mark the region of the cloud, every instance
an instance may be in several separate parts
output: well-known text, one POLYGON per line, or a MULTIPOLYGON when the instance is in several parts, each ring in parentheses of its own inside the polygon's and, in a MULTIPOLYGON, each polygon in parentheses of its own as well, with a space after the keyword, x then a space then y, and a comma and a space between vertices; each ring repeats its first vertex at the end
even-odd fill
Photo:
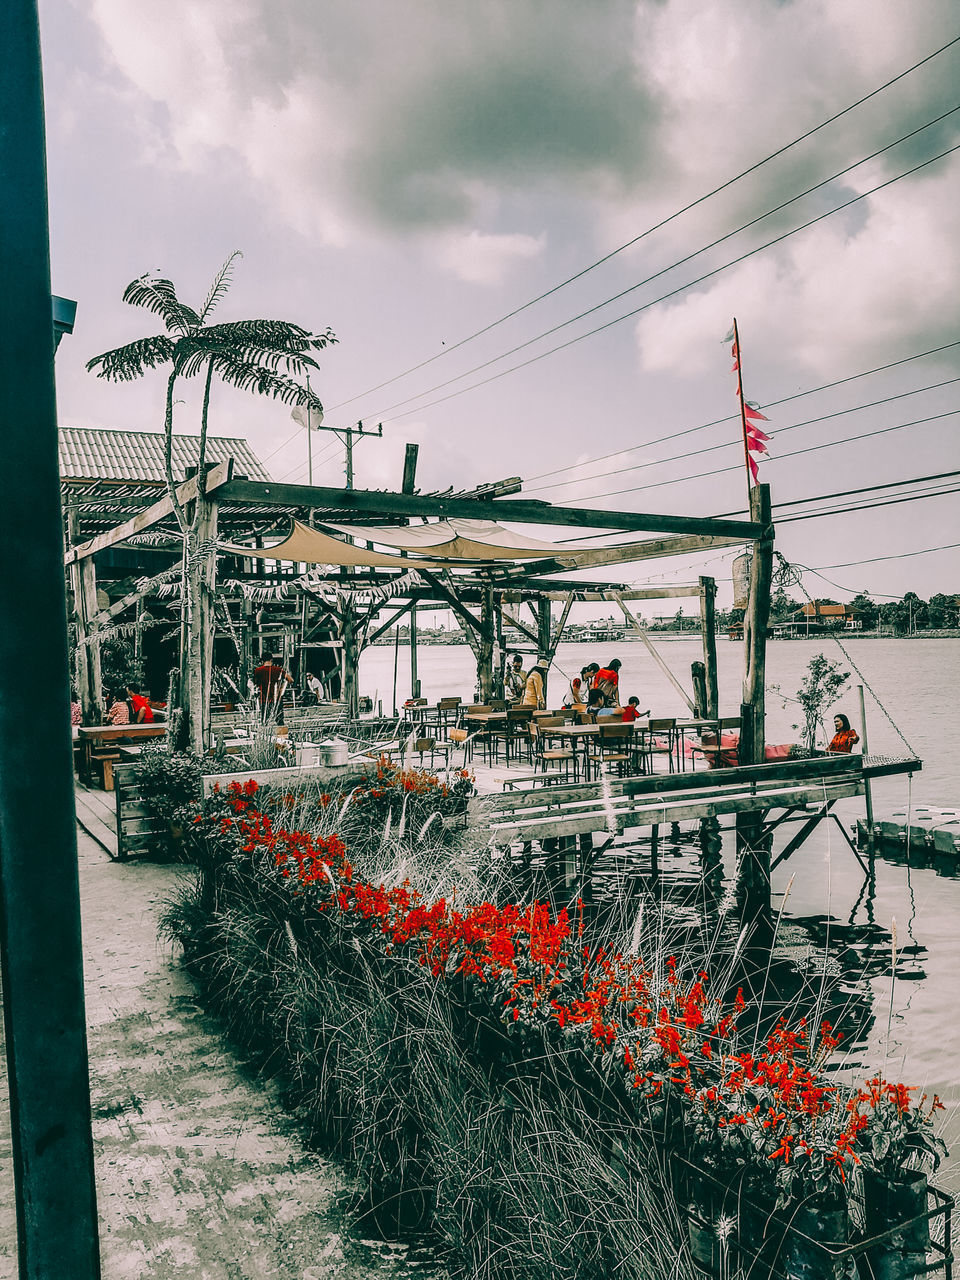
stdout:
POLYGON ((199 8, 189 0, 94 0, 93 14, 111 62, 143 92, 166 107, 171 138, 183 166, 200 168, 210 150, 228 148, 241 154, 268 202, 279 199, 296 227, 333 244, 385 230, 467 229, 479 210, 478 183, 524 193, 537 184, 588 191, 593 185, 629 183, 644 163, 654 115, 629 53, 632 6, 624 0, 605 0, 586 9, 570 0, 518 6, 510 0, 489 0, 483 7, 456 0, 441 7, 423 0, 401 6, 369 0, 347 6, 318 8, 311 0, 215 0, 199 8))
POLYGON ((545 234, 535 238, 524 234, 500 235, 487 235, 475 229, 464 235, 451 235, 442 242, 436 252, 436 259, 444 267, 463 280, 480 284, 499 283, 507 269, 517 262, 535 258, 543 251, 546 240, 545 234))

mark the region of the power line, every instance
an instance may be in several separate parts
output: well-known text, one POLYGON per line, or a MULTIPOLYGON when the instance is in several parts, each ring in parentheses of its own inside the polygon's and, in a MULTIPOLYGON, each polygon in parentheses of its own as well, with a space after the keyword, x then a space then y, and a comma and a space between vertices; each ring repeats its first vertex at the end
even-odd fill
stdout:
MULTIPOLYGON (((871 485, 855 489, 790 500, 785 500, 772 504, 774 509, 806 503, 826 500, 917 484, 960 476, 960 471, 944 472, 893 482, 871 485)), ((721 513, 711 516, 712 519, 732 518, 743 514, 746 509, 741 508, 736 511, 721 513)))
POLYGON ((449 354, 511 319, 589 273, 642 240, 754 172, 881 93, 960 41, 959 35, 888 81, 790 142, 644 231, 548 290, 466 337, 446 346, 443 350, 400 373, 337 404, 333 408, 339 408, 391 384, 449 354))
MULTIPOLYGON (((831 569, 856 566, 884 561, 911 558, 916 556, 930 554, 948 549, 956 549, 960 547, 960 543, 954 544, 945 544, 938 546, 905 553, 900 553, 887 556, 876 557, 859 561, 825 566, 820 566, 821 569, 831 569)), ((842 590, 847 590, 847 588, 838 588, 842 590)), ((819 570, 810 570, 815 573, 819 570)), ((838 584, 830 584, 835 586, 838 584)))
POLYGON ((960 110, 957 106, 872 153, 847 166, 796 195, 788 199, 639 281, 576 315, 441 383, 377 411, 373 416, 381 417, 404 405, 440 390, 515 354, 612 304, 716 247, 837 180, 858 167, 876 158, 960 110))
MULTIPOLYGON (((806 222, 745 252, 737 257, 672 290, 667 293, 539 354, 460 389, 394 416, 394 420, 419 413, 527 367, 582 341, 598 334, 710 279, 757 254, 784 241, 878 192, 910 176, 960 149, 960 144, 956 144, 895 177, 891 178, 806 222)), ((387 416, 382 412, 373 416, 387 416)))
MULTIPOLYGON (((779 455, 769 460, 777 462, 806 453, 864 439, 956 415, 960 410, 954 410, 850 437, 847 437, 779 455)), ((696 479, 710 477, 739 470, 740 463, 731 466, 665 480, 660 480, 649 484, 595 494, 580 496, 568 499, 568 503, 588 501, 630 493, 640 492, 652 488, 659 488, 696 479)))
MULTIPOLYGON (((740 420, 740 414, 731 414, 718 419, 660 437, 656 439, 615 451, 595 458, 528 477, 526 483, 606 461, 610 459, 695 433, 723 423, 740 420)), ((876 367, 772 401, 765 402, 764 407, 768 409, 858 380, 953 348, 960 345, 959 340, 876 367)), ((595 477, 582 477, 586 480, 595 477)))
MULTIPOLYGON (((607 477, 611 475, 619 475, 636 470, 662 465, 726 448, 741 446, 741 440, 732 440, 666 458, 653 460, 594 475, 526 489, 526 493, 534 493, 607 477)), ((960 382, 960 376, 916 389, 862 404, 776 429, 773 438, 790 431, 889 403, 931 390, 937 389, 960 382)))
POLYGON ((917 501, 960 493, 960 486, 884 499, 874 502, 845 506, 818 512, 798 514, 778 519, 777 525, 857 512, 907 502, 917 501))

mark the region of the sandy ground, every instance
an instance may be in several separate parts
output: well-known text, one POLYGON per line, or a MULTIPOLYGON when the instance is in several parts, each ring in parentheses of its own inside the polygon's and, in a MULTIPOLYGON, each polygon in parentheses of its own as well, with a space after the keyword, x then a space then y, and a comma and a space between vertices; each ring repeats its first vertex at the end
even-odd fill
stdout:
MULTIPOLYGON (((215 1022, 200 1009, 194 988, 171 955, 157 942, 156 917, 182 870, 146 862, 116 863, 81 829, 79 843, 93 1124, 104 1280, 334 1280, 366 1280, 370 1277, 437 1277, 435 1266, 400 1245, 364 1239, 349 1226, 349 1183, 340 1167, 306 1150, 278 1104, 275 1087, 251 1076, 221 1039, 215 1022)), ((6 1074, 0 1080, 0 1280, 13 1280, 17 1273, 6 1074)))

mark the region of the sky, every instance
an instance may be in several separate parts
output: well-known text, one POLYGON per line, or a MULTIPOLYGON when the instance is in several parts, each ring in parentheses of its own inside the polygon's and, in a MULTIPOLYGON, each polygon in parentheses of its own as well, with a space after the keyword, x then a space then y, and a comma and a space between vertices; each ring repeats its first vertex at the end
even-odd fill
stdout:
MULTIPOLYGON (((770 484, 780 553, 807 572, 803 586, 818 599, 959 592, 960 494, 950 493, 800 521, 790 516, 958 486, 956 477, 792 507, 790 502, 960 470, 960 157, 960 28, 955 0, 550 0, 350 0, 40 0, 46 102, 53 291, 79 301, 76 329, 56 357, 61 424, 161 430, 163 374, 116 386, 84 372, 91 356, 157 330, 155 317, 121 302, 126 283, 149 270, 168 276, 195 306, 232 250, 243 252, 218 319, 278 318, 337 335, 312 380, 331 426, 383 424, 383 438, 356 443, 356 486, 399 489, 405 443, 418 442, 421 489, 463 488, 519 474, 525 495, 571 505, 702 516, 743 511, 746 491, 735 376, 724 336, 738 319, 744 394, 768 418, 769 451, 759 477, 770 484)), ((245 436, 276 480, 307 481, 307 440, 284 405, 219 387, 210 412, 213 434, 245 436)), ((677 583, 712 573, 728 606, 731 550, 620 568, 620 581, 677 583)), ((343 448, 332 433, 313 434, 314 481, 343 483, 343 448)), ((196 388, 185 388, 176 429, 196 431, 196 388)))

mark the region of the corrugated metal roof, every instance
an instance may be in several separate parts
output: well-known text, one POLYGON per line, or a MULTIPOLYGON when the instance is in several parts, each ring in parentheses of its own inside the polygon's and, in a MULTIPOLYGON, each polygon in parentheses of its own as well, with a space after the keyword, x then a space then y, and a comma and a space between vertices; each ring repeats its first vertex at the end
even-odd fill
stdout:
MULTIPOLYGON (((61 480, 95 480, 164 483, 163 433, 64 426, 59 428, 59 459, 61 480)), ((268 482, 271 478, 244 439, 207 436, 207 457, 209 461, 221 461, 231 457, 235 460, 235 473, 268 482)), ((174 477, 182 477, 187 466, 195 466, 199 445, 199 436, 177 435, 173 436, 172 458, 174 477)))

